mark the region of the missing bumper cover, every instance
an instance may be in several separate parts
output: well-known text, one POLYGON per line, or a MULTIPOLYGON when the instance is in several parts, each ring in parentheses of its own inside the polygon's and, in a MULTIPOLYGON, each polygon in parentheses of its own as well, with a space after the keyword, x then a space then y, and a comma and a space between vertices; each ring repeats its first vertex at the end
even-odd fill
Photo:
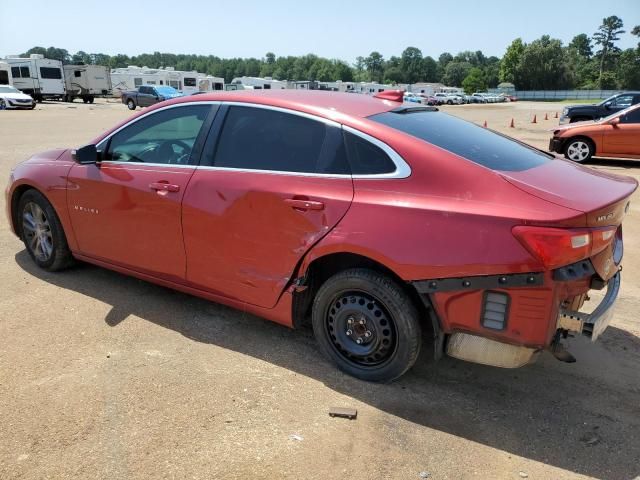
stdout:
POLYGON ((543 285, 544 278, 542 273, 527 273, 523 274, 514 274, 483 276, 479 276, 425 280, 415 281, 413 284, 420 294, 464 290, 492 289, 522 287, 535 287, 543 285))

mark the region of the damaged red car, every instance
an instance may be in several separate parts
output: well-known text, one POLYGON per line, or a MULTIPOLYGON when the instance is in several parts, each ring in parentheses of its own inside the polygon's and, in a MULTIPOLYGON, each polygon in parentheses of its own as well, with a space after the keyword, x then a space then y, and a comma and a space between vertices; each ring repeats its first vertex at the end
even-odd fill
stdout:
POLYGON ((393 381, 416 362, 425 332, 433 342, 436 358, 446 354, 464 360, 503 367, 517 367, 533 361, 545 349, 565 361, 575 360, 560 342, 574 331, 596 339, 610 322, 620 285, 623 244, 622 223, 637 183, 634 179, 602 173, 571 163, 429 107, 402 104, 402 92, 382 92, 375 97, 326 92, 286 90, 221 92, 177 99, 151 106, 77 150, 61 149, 37 154, 14 168, 6 193, 9 222, 36 264, 46 270, 61 270, 78 259, 231 306, 291 327, 310 319, 321 351, 341 369, 366 381, 393 381), (589 314, 581 311, 589 290, 606 290, 600 303, 589 314))

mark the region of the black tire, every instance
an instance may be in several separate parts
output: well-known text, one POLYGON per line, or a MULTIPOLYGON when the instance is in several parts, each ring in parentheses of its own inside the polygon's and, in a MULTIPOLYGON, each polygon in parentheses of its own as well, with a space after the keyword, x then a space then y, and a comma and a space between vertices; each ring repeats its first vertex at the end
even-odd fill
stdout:
POLYGON ((588 162, 595 153, 595 148, 593 143, 589 138, 583 137, 574 137, 566 141, 564 147, 564 152, 565 158, 578 163, 588 162))
POLYGON ((0 110, 3 110, 7 108, 6 101, 4 99, 0 98, 0 110))
POLYGON ((136 105, 134 101, 132 99, 128 99, 126 104, 129 110, 134 110, 136 109, 136 105))
POLYGON ((89 104, 93 104, 94 102, 94 98, 93 96, 89 96, 88 100, 89 104))
POLYGON ((314 334, 322 352, 343 371, 362 380, 377 382, 389 382, 399 377, 412 367, 419 355, 422 339, 418 312, 410 297, 394 280, 378 272, 362 268, 356 268, 343 271, 329 278, 320 288, 313 301, 312 318, 314 334))
MULTIPOLYGON (((21 236, 27 251, 33 260, 40 268, 50 271, 57 271, 68 267, 73 264, 74 260, 68 245, 65 234, 59 219, 52 205, 40 192, 32 189, 25 192, 21 197, 18 205, 17 218, 20 225, 21 236), (38 235, 35 231, 45 232, 44 228, 36 227, 27 219, 27 215, 31 215, 31 219, 34 220, 34 205, 40 209, 48 226, 47 237, 47 243, 50 247, 50 254, 46 257, 43 249, 37 250, 38 239, 33 239, 38 235), (32 225, 31 229, 26 225, 32 225)), ((44 223, 40 217, 40 224, 44 223)), ((46 235, 42 233, 41 238, 46 235)))
POLYGON ((448 104, 446 105, 451 105, 454 103, 450 100, 449 99, 446 103, 448 104))

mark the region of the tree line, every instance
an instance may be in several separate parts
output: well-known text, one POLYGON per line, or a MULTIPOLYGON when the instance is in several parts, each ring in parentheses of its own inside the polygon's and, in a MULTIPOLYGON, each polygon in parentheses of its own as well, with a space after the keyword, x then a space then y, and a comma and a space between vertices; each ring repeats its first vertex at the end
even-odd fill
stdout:
MULTIPOLYGON (((95 64, 116 68, 130 65, 147 66, 151 68, 173 67, 177 70, 193 70, 224 78, 226 83, 240 76, 272 77, 279 80, 353 81, 370 81, 389 84, 428 82, 440 82, 446 85, 462 87, 469 93, 494 88, 502 82, 513 83, 518 90, 596 89, 640 89, 640 41, 637 47, 621 50, 616 44, 625 31, 622 19, 616 16, 605 17, 598 30, 590 36, 584 33, 576 35, 568 45, 564 46, 561 40, 544 35, 528 44, 518 37, 508 47, 503 57, 486 56, 480 51, 464 51, 453 55, 445 51, 436 59, 423 55, 419 48, 409 46, 399 55, 386 59, 376 50, 365 57, 359 56, 353 65, 338 59, 328 59, 312 54, 301 56, 277 56, 270 51, 262 58, 222 58, 212 55, 174 54, 157 52, 132 56, 122 54, 110 55, 80 51, 71 55, 66 49, 51 47, 34 47, 23 54, 40 53, 49 58, 72 64, 95 64)), ((630 30, 633 35, 640 37, 640 25, 630 30)))

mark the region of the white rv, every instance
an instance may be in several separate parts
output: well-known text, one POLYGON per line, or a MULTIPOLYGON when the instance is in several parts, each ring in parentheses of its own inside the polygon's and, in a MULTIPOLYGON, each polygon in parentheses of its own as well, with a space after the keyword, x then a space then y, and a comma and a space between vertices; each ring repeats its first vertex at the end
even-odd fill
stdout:
POLYGON ((113 92, 116 96, 120 95, 122 91, 132 90, 142 85, 168 85, 186 94, 192 94, 198 92, 206 92, 218 90, 224 90, 224 79, 207 75, 194 71, 179 71, 170 67, 154 69, 146 67, 130 66, 124 68, 116 68, 111 70, 111 77, 113 92))
POLYGON ((12 85, 11 66, 10 68, 9 64, 3 61, 0 61, 0 85, 12 85))
POLYGON ((38 101, 42 101, 43 98, 63 98, 66 93, 62 64, 59 60, 46 59, 40 54, 31 54, 29 58, 12 57, 11 55, 3 60, 11 67, 11 75, 14 87, 31 96, 38 101))
POLYGON ((232 80, 231 84, 242 84, 245 88, 249 87, 252 89, 287 89, 287 82, 283 81, 275 80, 270 77, 261 78, 259 77, 250 77, 245 76, 241 77, 237 77, 232 80))
POLYGON ((86 103, 93 103, 95 97, 98 96, 110 95, 112 90, 110 74, 108 67, 96 65, 63 65, 66 90, 65 100, 71 102, 76 98, 81 98, 86 103))

